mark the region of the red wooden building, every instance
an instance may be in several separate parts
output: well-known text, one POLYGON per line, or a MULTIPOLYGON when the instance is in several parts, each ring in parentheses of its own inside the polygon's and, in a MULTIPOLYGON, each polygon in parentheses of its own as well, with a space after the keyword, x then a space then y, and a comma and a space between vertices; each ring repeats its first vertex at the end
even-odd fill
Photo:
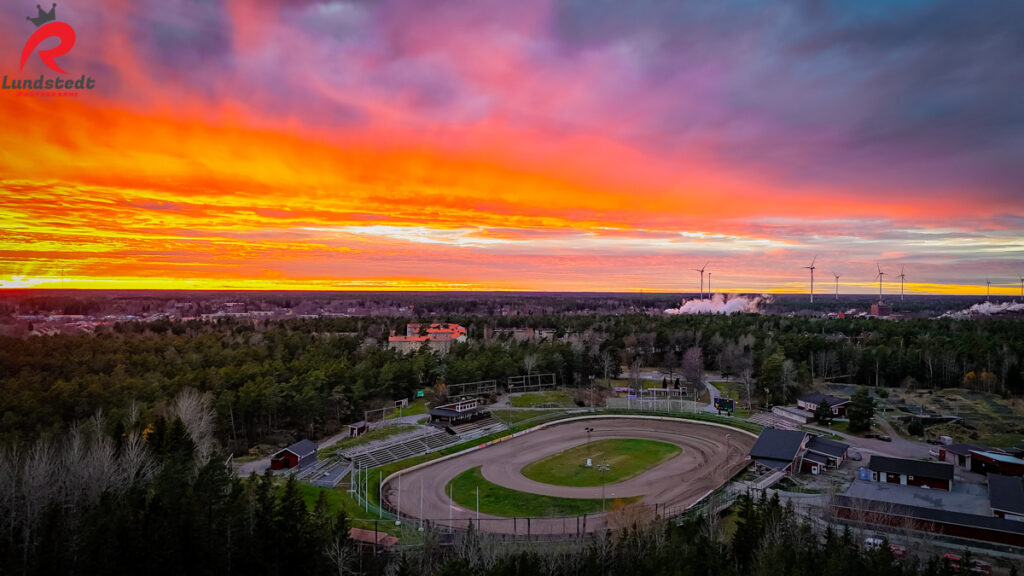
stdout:
POLYGON ((878 482, 923 487, 948 491, 952 489, 954 474, 954 468, 951 464, 895 458, 876 455, 871 457, 868 467, 873 481, 878 482))
POLYGON ((317 445, 308 439, 304 439, 274 454, 271 459, 271 470, 277 470, 290 469, 296 467, 303 467, 317 460, 317 445))

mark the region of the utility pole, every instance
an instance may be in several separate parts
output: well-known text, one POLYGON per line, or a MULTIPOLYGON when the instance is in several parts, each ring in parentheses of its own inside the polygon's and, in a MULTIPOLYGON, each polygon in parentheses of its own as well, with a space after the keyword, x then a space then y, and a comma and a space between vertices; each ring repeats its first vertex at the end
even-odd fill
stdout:
POLYGON ((400 527, 401 523, 401 516, 400 518, 401 510, 401 484, 402 476, 403 475, 399 474, 398 479, 398 491, 396 507, 396 518, 395 525, 400 527))
POLYGON ((602 475, 602 512, 605 512, 605 500, 606 472, 609 470, 610 466, 608 462, 606 462, 602 465, 598 465, 598 468, 602 475))

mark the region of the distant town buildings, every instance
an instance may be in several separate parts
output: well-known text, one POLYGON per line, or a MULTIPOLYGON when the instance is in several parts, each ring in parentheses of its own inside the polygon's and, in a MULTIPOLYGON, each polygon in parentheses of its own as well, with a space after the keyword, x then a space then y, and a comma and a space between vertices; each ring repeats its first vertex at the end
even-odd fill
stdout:
POLYGON ((887 317, 892 315, 893 311, 892 306, 881 302, 871 305, 871 315, 878 317, 887 317))
POLYGON ((410 322, 407 326, 405 335, 397 335, 394 329, 388 339, 388 348, 404 353, 417 350, 425 344, 432 350, 447 354, 454 342, 464 342, 468 340, 467 329, 457 324, 443 323, 422 324, 410 322))

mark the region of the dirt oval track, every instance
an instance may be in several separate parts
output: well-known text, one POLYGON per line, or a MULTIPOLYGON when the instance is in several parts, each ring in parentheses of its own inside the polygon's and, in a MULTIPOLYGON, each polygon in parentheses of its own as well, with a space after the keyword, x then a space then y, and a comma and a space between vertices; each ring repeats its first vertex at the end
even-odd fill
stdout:
POLYGON ((382 493, 390 508, 398 510, 404 522, 415 522, 422 517, 438 526, 448 526, 465 528, 472 519, 477 528, 490 532, 544 535, 598 530, 606 525, 605 514, 588 515, 585 521, 580 518, 551 518, 513 519, 481 514, 477 523, 477 513, 450 502, 444 488, 451 479, 468 469, 479 466, 484 477, 493 483, 524 492, 571 498, 602 498, 602 487, 566 487, 539 483, 522 476, 522 468, 537 460, 587 442, 585 427, 594 427, 590 440, 617 438, 636 438, 671 443, 683 449, 680 454, 632 478, 604 487, 607 498, 642 496, 642 503, 664 507, 687 506, 721 485, 746 464, 746 456, 757 438, 740 430, 692 421, 635 417, 593 417, 560 423, 469 453, 429 464, 391 477, 382 488, 382 493))

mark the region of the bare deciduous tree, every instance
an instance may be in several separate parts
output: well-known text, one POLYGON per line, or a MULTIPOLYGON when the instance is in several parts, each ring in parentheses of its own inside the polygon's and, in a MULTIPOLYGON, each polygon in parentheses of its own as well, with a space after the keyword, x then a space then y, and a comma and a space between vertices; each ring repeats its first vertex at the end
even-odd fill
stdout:
POLYGON ((523 359, 523 364, 528 373, 528 376, 532 375, 532 371, 536 368, 537 362, 537 358, 535 354, 527 354, 523 359))
POLYGON ((208 394, 204 394, 192 388, 183 388, 176 397, 170 408, 170 414, 172 418, 176 417, 181 420, 196 448, 195 452, 197 461, 201 464, 207 463, 215 448, 215 412, 208 394))

